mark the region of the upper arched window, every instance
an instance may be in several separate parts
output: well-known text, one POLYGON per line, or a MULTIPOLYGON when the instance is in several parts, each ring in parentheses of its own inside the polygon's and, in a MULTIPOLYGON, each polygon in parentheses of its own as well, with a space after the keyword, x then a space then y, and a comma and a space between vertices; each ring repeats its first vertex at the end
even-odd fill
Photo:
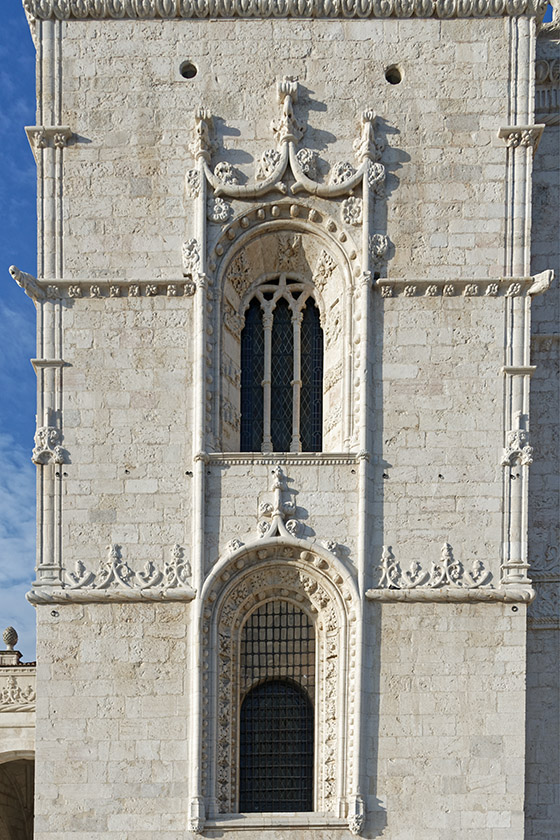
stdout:
POLYGON ((278 279, 268 280, 257 288, 245 313, 245 323, 241 336, 241 451, 320 451, 322 447, 323 352, 323 336, 318 309, 308 285, 282 274, 278 279))

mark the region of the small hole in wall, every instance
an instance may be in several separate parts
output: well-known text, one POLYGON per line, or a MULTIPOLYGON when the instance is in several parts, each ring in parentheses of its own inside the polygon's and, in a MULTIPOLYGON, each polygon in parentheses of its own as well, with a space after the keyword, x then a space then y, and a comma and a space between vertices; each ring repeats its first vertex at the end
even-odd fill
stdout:
POLYGON ((191 61, 185 61, 181 63, 179 70, 182 77, 186 79, 190 79, 194 78, 197 74, 197 68, 191 61))
POLYGON ((391 65, 386 69, 385 73, 385 77, 386 81, 390 84, 395 85, 399 84, 402 80, 402 73, 397 65, 391 65))
POLYGON ((518 607, 516 606, 512 606, 512 612, 518 612, 518 607))

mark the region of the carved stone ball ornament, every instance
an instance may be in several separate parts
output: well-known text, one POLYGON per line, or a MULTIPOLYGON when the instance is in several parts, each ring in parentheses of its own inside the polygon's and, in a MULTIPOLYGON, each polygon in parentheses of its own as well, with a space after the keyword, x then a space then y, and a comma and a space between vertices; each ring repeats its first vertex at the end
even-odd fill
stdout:
POLYGON ((18 639, 18 635, 16 630, 11 626, 9 626, 4 630, 2 638, 6 646, 6 650, 10 651, 14 650, 14 647, 17 643, 18 639))

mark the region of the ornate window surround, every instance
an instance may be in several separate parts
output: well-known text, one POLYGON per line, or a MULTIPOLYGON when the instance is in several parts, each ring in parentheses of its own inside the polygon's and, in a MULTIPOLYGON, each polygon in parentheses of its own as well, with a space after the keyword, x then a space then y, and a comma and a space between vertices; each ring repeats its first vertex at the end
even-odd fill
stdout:
MULTIPOLYGON (((218 563, 204 586, 200 639, 203 667, 203 695, 208 698, 210 713, 202 723, 202 787, 208 818, 206 828, 214 824, 226 827, 228 820, 239 827, 239 817, 237 813, 238 779, 239 654, 240 636, 245 620, 255 609, 268 601, 279 599, 290 602, 307 613, 315 623, 317 652, 316 693, 314 812, 294 817, 294 824, 306 820, 324 825, 349 826, 356 834, 363 824, 363 804, 359 791, 359 744, 354 742, 354 733, 358 731, 354 698, 359 690, 356 663, 357 630, 361 608, 355 580, 339 558, 318 544, 302 539, 275 536, 261 539, 231 552, 218 563)), ((250 822, 258 822, 260 815, 250 815, 250 822)))

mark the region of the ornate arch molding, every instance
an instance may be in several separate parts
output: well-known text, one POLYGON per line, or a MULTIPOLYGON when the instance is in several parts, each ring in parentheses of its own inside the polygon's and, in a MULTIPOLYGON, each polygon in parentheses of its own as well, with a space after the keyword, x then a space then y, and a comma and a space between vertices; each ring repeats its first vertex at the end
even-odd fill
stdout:
POLYGON ((245 621, 257 607, 271 600, 281 599, 291 602, 310 616, 315 626, 317 648, 315 810, 348 819, 357 831, 356 814, 363 814, 363 806, 357 794, 359 761, 354 733, 358 731, 354 699, 359 688, 355 654, 357 643, 356 634, 361 608, 354 579, 339 559, 326 550, 299 540, 273 537, 242 548, 219 562, 204 586, 201 635, 203 670, 203 694, 209 698, 210 715, 203 722, 202 745, 203 790, 209 815, 236 813, 238 809, 238 774, 239 658, 240 636, 245 621))
POLYGON ((216 279, 212 317, 212 337, 208 342, 213 378, 217 384, 211 436, 215 449, 222 451, 238 451, 240 407, 239 398, 241 338, 246 308, 257 287, 268 279, 283 277, 306 286, 318 307, 324 334, 323 449, 340 452, 345 441, 351 440, 354 396, 351 386, 355 366, 352 352, 341 353, 339 347, 352 348, 355 329, 353 298, 355 278, 361 274, 359 252, 351 237, 339 227, 333 218, 303 204, 294 204, 288 201, 272 205, 258 205, 249 213, 236 219, 222 234, 213 250, 210 261, 215 267, 216 279))

